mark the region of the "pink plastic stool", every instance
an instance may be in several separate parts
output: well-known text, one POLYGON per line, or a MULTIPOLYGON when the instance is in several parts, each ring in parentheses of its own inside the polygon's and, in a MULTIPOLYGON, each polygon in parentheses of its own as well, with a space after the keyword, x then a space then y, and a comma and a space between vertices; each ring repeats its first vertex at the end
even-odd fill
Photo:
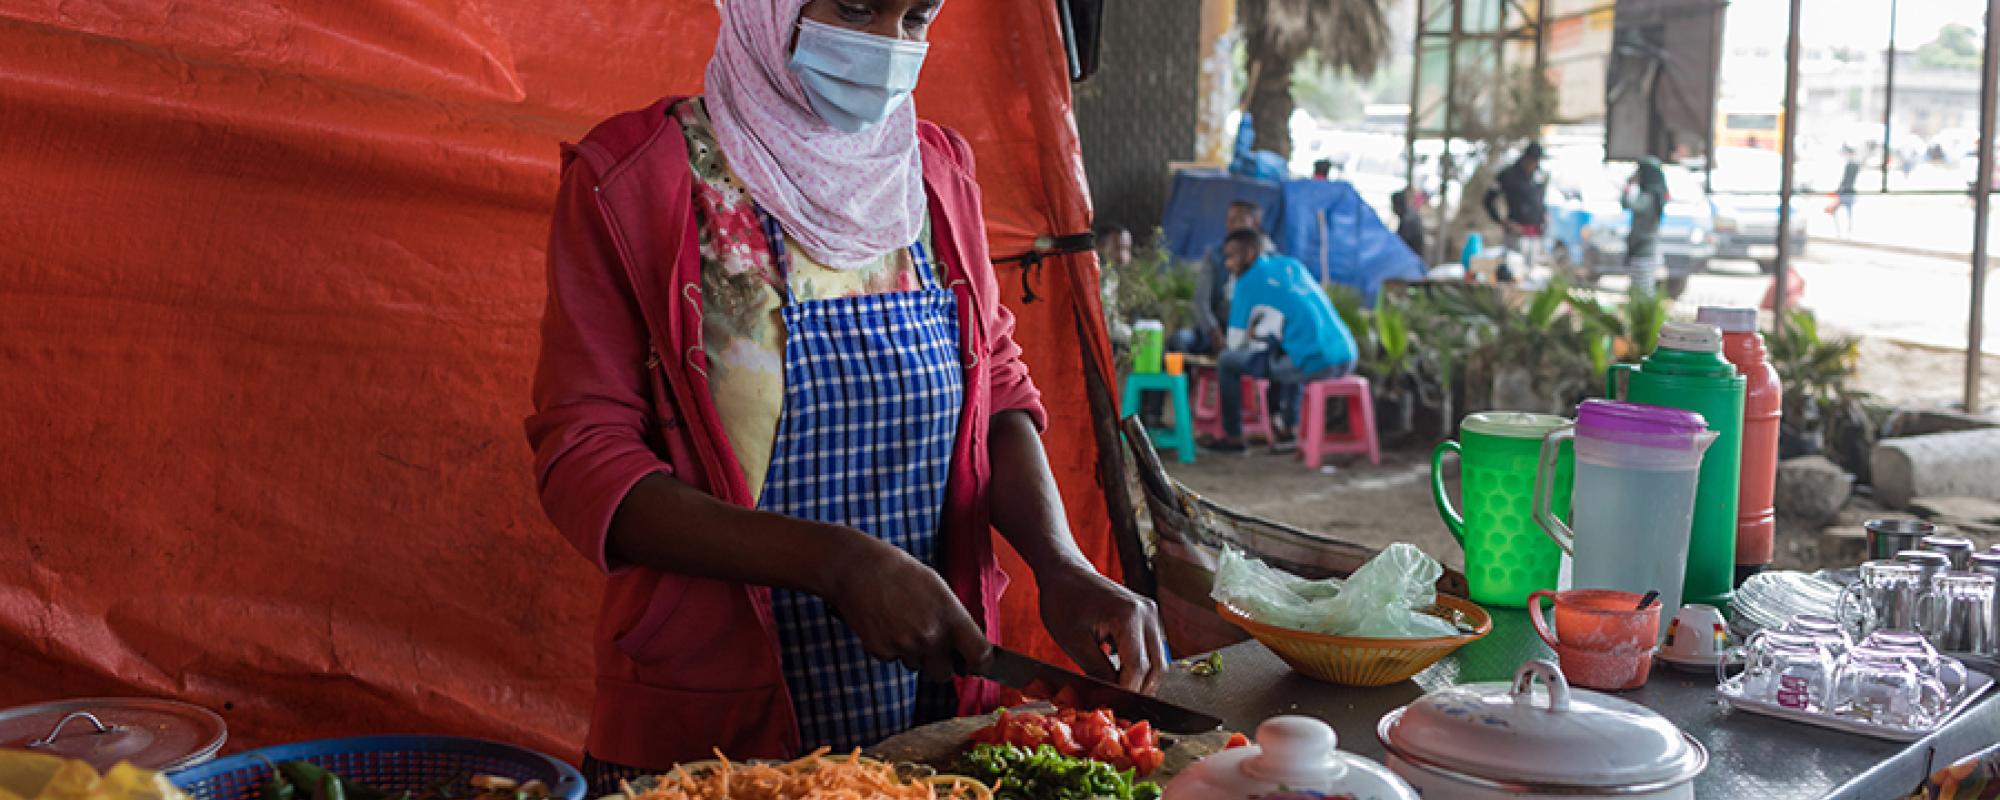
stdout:
MULTIPOLYGON (((1213 367, 1190 367, 1195 374, 1194 419, 1196 434, 1211 440, 1220 440, 1226 436, 1221 417, 1217 370, 1213 367)), ((1242 386, 1243 396, 1242 412, 1244 437, 1246 441, 1252 436, 1262 436, 1267 442, 1274 441, 1268 413, 1268 397, 1269 381, 1262 379, 1255 379, 1245 376, 1242 386)))
POLYGON ((1380 451, 1369 383, 1365 377, 1350 376, 1312 382, 1304 387, 1300 439, 1300 451, 1306 465, 1317 470, 1326 454, 1353 453, 1366 453, 1371 464, 1380 465, 1380 451), (1347 430, 1330 438, 1326 428, 1326 407, 1328 400, 1343 399, 1347 405, 1347 430))

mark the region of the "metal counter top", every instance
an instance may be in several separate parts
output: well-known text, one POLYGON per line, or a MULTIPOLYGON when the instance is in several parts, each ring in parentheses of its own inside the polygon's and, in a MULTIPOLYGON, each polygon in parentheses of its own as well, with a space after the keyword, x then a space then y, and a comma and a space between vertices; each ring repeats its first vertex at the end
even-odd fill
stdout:
MULTIPOLYGON (((1921 783, 1932 770, 2000 740, 2000 702, 1989 696, 1924 741, 1909 744, 1886 741, 1730 710, 1715 693, 1713 678, 1676 671, 1657 664, 1646 687, 1617 695, 1652 708, 1700 740, 1710 750, 1711 764, 1695 784, 1699 798, 1901 798, 1921 783)), ((1342 749, 1381 761, 1385 753, 1374 732, 1380 716, 1430 691, 1459 683, 1509 681, 1523 660, 1555 657, 1533 632, 1525 612, 1493 608, 1494 632, 1404 683, 1378 688, 1343 687, 1297 675, 1258 642, 1247 642, 1224 649, 1222 674, 1201 678, 1176 669, 1161 689, 1161 698, 1222 717, 1229 728, 1249 733, 1265 718, 1282 714, 1302 714, 1323 719, 1335 728, 1342 749)))

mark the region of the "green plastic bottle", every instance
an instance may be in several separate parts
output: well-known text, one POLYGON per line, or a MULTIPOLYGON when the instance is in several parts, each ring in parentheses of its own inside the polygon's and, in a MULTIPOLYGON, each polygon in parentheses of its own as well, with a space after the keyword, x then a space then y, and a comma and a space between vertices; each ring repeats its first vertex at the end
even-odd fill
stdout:
POLYGON ((1705 453, 1701 468, 1683 590, 1683 602, 1727 607, 1733 595, 1746 380, 1722 354, 1722 334, 1716 326, 1697 323, 1670 322, 1661 328, 1658 348, 1638 365, 1615 365, 1608 374, 1608 393, 1615 399, 1700 412, 1718 437, 1705 453))

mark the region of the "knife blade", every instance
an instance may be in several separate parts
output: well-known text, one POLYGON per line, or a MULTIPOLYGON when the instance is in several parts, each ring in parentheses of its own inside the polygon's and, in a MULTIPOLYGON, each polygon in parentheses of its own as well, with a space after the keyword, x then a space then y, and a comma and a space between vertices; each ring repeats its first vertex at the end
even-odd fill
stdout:
POLYGON ((1131 721, 1147 720, 1154 729, 1182 735, 1200 734, 1218 729, 1222 722, 1218 718, 1125 689, 1117 685, 1073 672, 995 645, 990 663, 979 675, 1002 685, 1050 697, 1066 688, 1073 692, 1080 711, 1107 708, 1119 717, 1131 721))

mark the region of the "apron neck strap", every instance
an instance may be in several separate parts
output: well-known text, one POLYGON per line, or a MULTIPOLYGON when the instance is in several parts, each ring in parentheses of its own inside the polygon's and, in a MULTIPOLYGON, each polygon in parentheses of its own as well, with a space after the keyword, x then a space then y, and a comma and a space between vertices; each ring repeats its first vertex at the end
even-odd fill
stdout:
MULTIPOLYGON (((756 209, 776 269, 778 287, 785 305, 790 306, 796 303, 790 284, 791 260, 784 233, 778 220, 758 205, 756 209)), ((927 249, 920 240, 912 243, 906 248, 911 257, 912 265, 918 276, 924 291, 939 290, 933 262, 927 249)))

